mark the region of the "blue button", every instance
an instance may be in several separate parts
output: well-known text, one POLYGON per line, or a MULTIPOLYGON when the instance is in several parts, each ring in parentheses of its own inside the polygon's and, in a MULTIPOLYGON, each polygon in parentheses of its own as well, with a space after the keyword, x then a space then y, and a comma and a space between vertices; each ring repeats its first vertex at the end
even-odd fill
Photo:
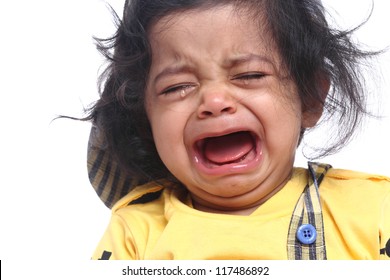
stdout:
POLYGON ((298 229, 296 234, 299 241, 304 244, 311 244, 315 242, 317 235, 316 229, 315 229, 313 225, 309 224, 302 224, 298 229))

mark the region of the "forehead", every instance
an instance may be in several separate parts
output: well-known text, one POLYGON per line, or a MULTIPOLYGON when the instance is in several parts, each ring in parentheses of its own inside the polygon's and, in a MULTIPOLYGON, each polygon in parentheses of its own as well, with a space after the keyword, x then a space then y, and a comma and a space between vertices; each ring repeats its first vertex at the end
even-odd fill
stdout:
POLYGON ((222 54, 226 51, 240 53, 251 53, 256 52, 275 57, 276 52, 272 38, 261 15, 255 13, 247 8, 238 8, 232 5, 226 5, 205 9, 194 9, 180 12, 176 12, 162 18, 152 25, 149 31, 149 39, 151 43, 153 56, 153 60, 161 58, 161 55, 166 56, 173 53, 177 57, 179 53, 183 53, 186 49, 190 52, 193 50, 206 49, 210 52, 222 54))

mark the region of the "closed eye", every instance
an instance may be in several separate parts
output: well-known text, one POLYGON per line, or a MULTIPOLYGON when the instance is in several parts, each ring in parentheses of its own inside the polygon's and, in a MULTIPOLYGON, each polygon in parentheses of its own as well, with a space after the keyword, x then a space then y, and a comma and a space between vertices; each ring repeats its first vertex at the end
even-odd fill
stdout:
POLYGON ((250 73, 245 73, 236 75, 232 77, 232 80, 242 80, 246 81, 260 79, 265 77, 266 75, 266 74, 259 72, 248 72, 250 73))
POLYGON ((178 85, 171 86, 165 89, 161 92, 162 95, 166 95, 176 93, 178 93, 182 95, 184 94, 185 95, 195 86, 191 84, 180 84, 178 85))

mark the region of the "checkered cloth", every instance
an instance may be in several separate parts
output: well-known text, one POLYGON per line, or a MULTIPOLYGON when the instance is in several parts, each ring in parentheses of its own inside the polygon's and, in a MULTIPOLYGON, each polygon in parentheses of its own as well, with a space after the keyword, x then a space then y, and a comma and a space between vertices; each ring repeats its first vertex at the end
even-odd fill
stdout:
POLYGON ((290 223, 287 246, 288 259, 295 260, 323 260, 327 259, 324 232, 322 210, 318 190, 320 184, 326 173, 331 167, 330 165, 315 163, 309 163, 308 166, 309 175, 308 182, 295 207, 290 223), (297 238, 297 229, 303 224, 311 224, 317 230, 317 236, 315 242, 307 245, 300 242, 297 238))
POLYGON ((117 162, 113 159, 109 152, 106 151, 104 142, 101 138, 96 127, 92 127, 89 139, 87 159, 88 175, 91 183, 97 194, 107 207, 110 208, 121 198, 131 191, 131 189, 140 184, 139 180, 136 178, 132 178, 127 175, 125 171, 121 169, 117 162))

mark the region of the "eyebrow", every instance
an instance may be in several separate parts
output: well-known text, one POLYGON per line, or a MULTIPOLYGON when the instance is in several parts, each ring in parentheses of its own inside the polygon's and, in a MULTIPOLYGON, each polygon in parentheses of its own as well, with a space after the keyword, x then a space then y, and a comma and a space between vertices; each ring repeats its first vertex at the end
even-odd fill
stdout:
POLYGON ((268 57, 263 55, 260 55, 252 53, 247 53, 249 54, 238 55, 237 57, 231 58, 228 59, 224 61, 224 65, 227 67, 233 67, 240 64, 246 63, 252 61, 258 61, 272 65, 274 68, 274 61, 268 57))
POLYGON ((169 66, 165 68, 153 79, 153 83, 156 84, 158 81, 159 80, 166 76, 172 76, 181 73, 191 73, 193 70, 193 68, 187 65, 181 64, 183 65, 177 64, 179 65, 175 65, 169 66))

